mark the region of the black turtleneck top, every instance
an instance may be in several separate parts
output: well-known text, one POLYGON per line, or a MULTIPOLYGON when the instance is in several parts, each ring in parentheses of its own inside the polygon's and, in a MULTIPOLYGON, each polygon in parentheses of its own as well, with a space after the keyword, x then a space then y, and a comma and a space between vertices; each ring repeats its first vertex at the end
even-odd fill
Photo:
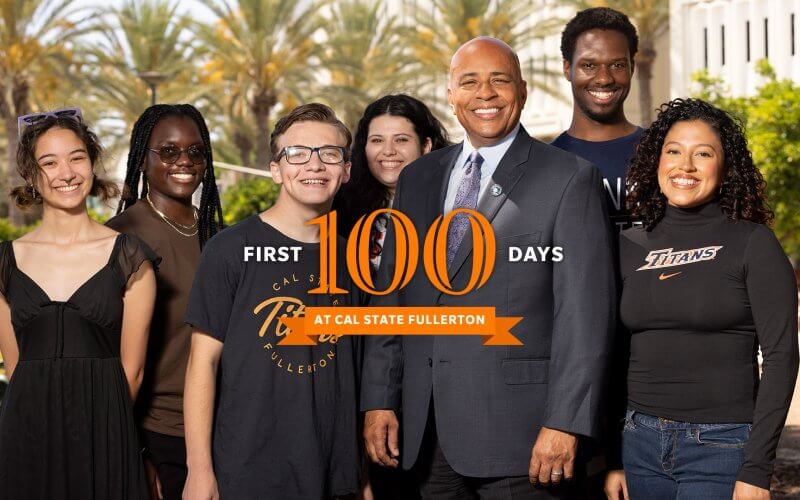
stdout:
POLYGON ((620 234, 620 258, 622 278, 621 319, 631 333, 630 362, 628 372, 628 407, 634 410, 673 420, 695 423, 752 423, 752 431, 745 449, 745 462, 737 479, 764 488, 769 487, 778 440, 788 412, 798 368, 798 308, 797 285, 792 267, 773 233, 765 225, 728 219, 715 201, 692 209, 681 209, 668 206, 664 218, 650 231, 635 227, 620 234), (760 381, 757 357, 759 345, 763 358, 760 381))

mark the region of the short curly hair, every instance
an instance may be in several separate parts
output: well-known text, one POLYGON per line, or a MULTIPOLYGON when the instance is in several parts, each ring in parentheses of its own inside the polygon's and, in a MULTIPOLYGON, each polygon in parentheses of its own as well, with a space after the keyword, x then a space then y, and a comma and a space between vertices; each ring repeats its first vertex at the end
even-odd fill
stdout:
POLYGON ((661 105, 655 122, 643 132, 627 176, 627 205, 633 217, 640 219, 648 231, 654 228, 663 217, 666 209, 666 198, 661 192, 658 181, 658 171, 663 143, 670 129, 676 122, 700 120, 709 125, 716 133, 722 145, 724 157, 724 171, 718 201, 723 212, 732 220, 744 220, 769 225, 775 217, 767 204, 765 193, 765 181, 752 159, 742 125, 728 113, 700 99, 678 99, 661 105))
POLYGON ((566 25, 562 33, 560 46, 563 59, 571 62, 573 57, 578 37, 585 32, 595 29, 619 31, 627 38, 630 57, 632 61, 638 50, 638 37, 636 29, 625 14, 613 9, 605 7, 598 7, 583 10, 577 13, 566 25))

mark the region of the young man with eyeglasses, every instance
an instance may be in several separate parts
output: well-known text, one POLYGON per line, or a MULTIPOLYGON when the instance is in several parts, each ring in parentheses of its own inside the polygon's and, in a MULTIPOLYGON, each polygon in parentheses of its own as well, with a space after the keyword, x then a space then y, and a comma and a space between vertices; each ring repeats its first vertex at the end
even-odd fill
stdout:
MULTIPOLYGON (((338 188, 349 179, 350 164, 347 157, 352 135, 329 107, 319 104, 304 104, 279 120, 271 137, 272 161, 270 165, 273 180, 282 186, 275 206, 220 233, 205 246, 190 298, 186 321, 194 327, 185 388, 185 408, 188 478, 183 498, 239 498, 324 499, 355 495, 359 485, 355 360, 352 339, 320 336, 318 346, 278 346, 287 329, 278 318, 303 316, 305 307, 345 305, 349 299, 347 295, 307 294, 319 284, 320 256, 319 226, 305 223, 328 212, 338 188), (251 248, 301 248, 296 257, 282 263, 249 258, 251 248)), ((340 267, 338 284, 346 288, 349 281, 340 267)))

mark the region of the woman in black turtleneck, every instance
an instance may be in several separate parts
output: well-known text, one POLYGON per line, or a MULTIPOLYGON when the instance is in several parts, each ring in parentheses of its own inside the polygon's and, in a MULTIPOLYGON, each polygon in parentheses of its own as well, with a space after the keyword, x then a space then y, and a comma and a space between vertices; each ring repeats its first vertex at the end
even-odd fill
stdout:
POLYGON ((797 290, 793 269, 768 225, 774 216, 764 201, 764 180, 754 165, 741 129, 728 114, 702 101, 678 99, 662 106, 657 121, 644 133, 628 176, 629 206, 645 227, 627 230, 620 235, 620 266, 622 277, 621 319, 630 333, 630 360, 627 379, 628 405, 622 437, 622 471, 610 472, 606 484, 607 495, 616 500, 625 487, 631 499, 768 499, 776 447, 787 414, 798 369, 797 290), (759 346, 764 360, 760 380, 757 356, 759 346))

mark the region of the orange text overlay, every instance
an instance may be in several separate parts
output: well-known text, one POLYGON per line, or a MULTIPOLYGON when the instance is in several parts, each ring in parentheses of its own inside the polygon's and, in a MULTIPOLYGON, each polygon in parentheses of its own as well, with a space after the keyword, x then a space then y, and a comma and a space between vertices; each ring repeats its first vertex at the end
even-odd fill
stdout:
POLYGON ((277 345, 316 345, 317 341, 314 337, 322 335, 475 335, 484 337, 484 345, 491 346, 522 345, 521 341, 510 333, 510 329, 520 321, 522 317, 496 317, 494 307, 307 307, 303 317, 283 317, 279 320, 291 330, 277 345))

